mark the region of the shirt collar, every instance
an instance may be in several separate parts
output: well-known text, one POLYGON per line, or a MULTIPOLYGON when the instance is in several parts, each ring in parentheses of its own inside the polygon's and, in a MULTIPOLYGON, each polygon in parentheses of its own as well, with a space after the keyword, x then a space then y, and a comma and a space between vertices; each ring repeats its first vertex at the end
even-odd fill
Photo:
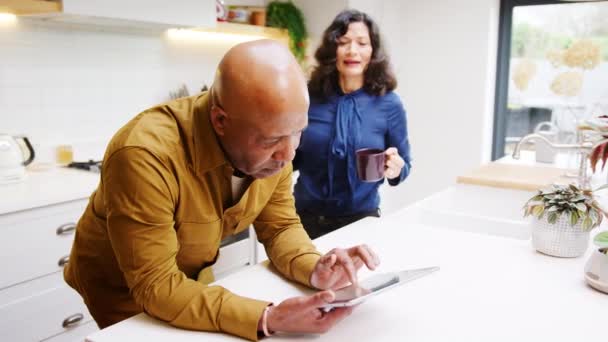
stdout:
POLYGON ((200 95, 195 101, 193 117, 193 133, 194 149, 193 162, 196 173, 200 175, 212 169, 225 165, 231 167, 230 163, 222 149, 216 134, 212 126, 210 119, 211 104, 209 91, 200 95))

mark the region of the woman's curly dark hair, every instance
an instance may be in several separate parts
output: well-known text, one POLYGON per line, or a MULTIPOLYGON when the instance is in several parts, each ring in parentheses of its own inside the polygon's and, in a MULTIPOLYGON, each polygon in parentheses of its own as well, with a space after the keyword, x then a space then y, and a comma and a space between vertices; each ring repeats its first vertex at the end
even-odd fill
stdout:
POLYGON ((389 59, 382 46, 378 25, 367 14, 353 9, 347 9, 338 14, 328 28, 324 32, 321 44, 315 53, 315 58, 319 64, 313 69, 308 86, 312 97, 325 100, 338 91, 339 87, 338 81, 339 73, 336 66, 336 56, 338 39, 347 33, 349 24, 356 22, 362 22, 368 27, 372 49, 372 55, 364 75, 364 91, 374 95, 383 95, 387 92, 395 89, 397 85, 396 79, 391 69, 389 59))

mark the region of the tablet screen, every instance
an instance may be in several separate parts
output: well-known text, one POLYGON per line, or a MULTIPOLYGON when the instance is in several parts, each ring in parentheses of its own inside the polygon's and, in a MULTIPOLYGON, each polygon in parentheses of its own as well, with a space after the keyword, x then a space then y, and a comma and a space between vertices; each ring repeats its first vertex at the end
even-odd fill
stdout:
POLYGON ((399 272, 386 273, 376 274, 358 283, 358 285, 351 285, 335 291, 335 300, 331 303, 326 304, 323 308, 326 311, 330 310, 335 307, 342 307, 356 305, 362 302, 367 298, 403 283, 422 277, 438 270, 440 267, 430 267, 426 268, 406 270, 399 272))
POLYGON ((399 278, 393 274, 378 274, 364 280, 357 285, 351 285, 338 290, 335 293, 336 297, 333 303, 342 303, 350 301, 356 298, 373 294, 393 285, 399 283, 399 278))

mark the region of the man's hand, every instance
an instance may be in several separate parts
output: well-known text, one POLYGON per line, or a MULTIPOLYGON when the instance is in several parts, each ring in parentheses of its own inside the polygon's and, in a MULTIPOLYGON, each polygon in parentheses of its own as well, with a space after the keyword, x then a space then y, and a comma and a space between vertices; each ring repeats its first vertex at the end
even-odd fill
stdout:
POLYGON ((353 307, 339 308, 335 308, 329 312, 325 313, 319 308, 331 302, 335 299, 335 295, 332 290, 327 290, 308 296, 295 297, 287 299, 276 306, 270 306, 267 318, 267 327, 269 331, 301 333, 324 333, 352 312, 353 307))
POLYGON ((375 252, 365 244, 345 249, 335 248, 320 258, 312 272, 310 281, 311 285, 319 289, 337 289, 342 287, 349 283, 357 284, 357 271, 365 264, 370 270, 374 270, 381 262, 375 252))
POLYGON ((398 153, 398 149, 394 147, 390 147, 384 152, 386 156, 385 160, 385 170, 384 174, 386 178, 391 179, 399 177, 401 173, 401 171, 405 164, 405 162, 398 153))

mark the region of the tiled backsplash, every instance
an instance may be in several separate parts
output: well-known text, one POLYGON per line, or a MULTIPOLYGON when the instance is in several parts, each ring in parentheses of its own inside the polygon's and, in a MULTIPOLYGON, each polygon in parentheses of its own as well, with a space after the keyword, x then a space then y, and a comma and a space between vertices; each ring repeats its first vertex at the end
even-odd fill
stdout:
POLYGON ((15 24, 0 24, 0 132, 27 135, 37 148, 38 160, 47 161, 52 159, 52 147, 61 144, 72 144, 75 148, 75 157, 88 153, 85 147, 79 150, 79 146, 87 146, 89 151, 99 150, 119 127, 142 110, 168 99, 169 92, 178 88, 182 83, 186 84, 191 94, 212 81, 216 66, 223 54, 235 42, 171 41, 160 35, 126 32, 113 32, 98 28, 69 26, 65 24, 51 24, 29 19, 21 19, 15 24))

